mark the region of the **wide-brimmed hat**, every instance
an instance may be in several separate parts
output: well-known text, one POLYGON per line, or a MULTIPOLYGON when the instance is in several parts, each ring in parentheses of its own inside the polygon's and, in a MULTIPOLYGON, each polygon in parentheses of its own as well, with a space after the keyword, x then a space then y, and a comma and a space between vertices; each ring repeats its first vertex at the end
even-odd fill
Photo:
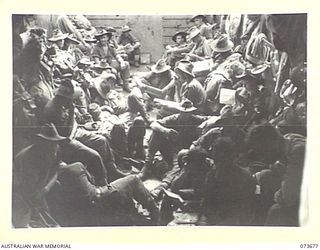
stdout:
POLYGON ((66 137, 63 137, 59 135, 55 126, 53 123, 47 123, 42 126, 39 133, 35 135, 43 139, 50 141, 58 142, 67 139, 66 137))
POLYGON ((74 34, 70 34, 70 35, 66 37, 66 40, 69 40, 74 43, 79 44, 80 44, 80 43, 79 39, 78 41, 74 34))
POLYGON ((99 38, 104 35, 108 34, 112 34, 113 33, 106 31, 108 30, 102 29, 98 31, 97 31, 95 35, 94 33, 94 37, 97 38, 99 38))
POLYGON ((182 36, 185 40, 186 38, 188 34, 189 33, 182 31, 180 31, 176 33, 172 36, 172 39, 175 43, 176 41, 177 36, 182 36))
POLYGON ((62 33, 61 30, 57 29, 55 29, 54 31, 53 29, 53 34, 51 38, 47 39, 49 40, 47 41, 54 42, 66 39, 69 35, 69 33, 62 33))
POLYGON ((200 30, 198 28, 194 28, 190 30, 189 33, 187 37, 188 40, 190 40, 199 35, 200 35, 200 30))
POLYGON ((108 85, 105 83, 109 80, 115 81, 116 79, 115 75, 111 73, 107 73, 109 74, 105 74, 103 78, 98 79, 98 81, 94 81, 94 86, 101 97, 105 99, 108 99, 108 93, 110 92, 112 85, 108 85))
POLYGON ((76 82, 70 79, 63 79, 60 84, 58 89, 56 89, 55 94, 55 95, 60 96, 62 96, 66 98, 73 99, 81 96, 83 92, 79 86, 77 86, 76 82))
POLYGON ((85 65, 89 65, 89 66, 93 65, 93 63, 90 59, 89 57, 85 56, 84 56, 77 62, 77 66, 79 64, 85 65))
POLYGON ((175 68, 175 70, 178 69, 188 74, 193 77, 195 77, 194 73, 193 72, 193 67, 194 67, 192 63, 190 61, 184 60, 182 60, 178 62, 175 68))
POLYGON ((206 16, 204 15, 199 14, 197 15, 193 15, 190 20, 190 22, 194 22, 194 19, 199 18, 200 18, 205 21, 206 20, 206 16))
POLYGON ((106 29, 106 31, 112 33, 116 32, 116 29, 114 27, 110 26, 109 25, 106 29))
POLYGON ((92 68, 99 69, 112 69, 112 67, 105 61, 101 61, 98 63, 96 63, 92 65, 92 68))
POLYGON ((233 42, 231 41, 227 35, 221 35, 218 39, 214 40, 212 44, 212 49, 216 52, 220 53, 223 52, 230 51, 234 46, 233 42))
POLYGON ((159 60, 158 60, 156 64, 151 67, 151 71, 155 73, 162 73, 170 69, 171 68, 170 66, 166 64, 165 60, 161 59, 159 60))
POLYGON ((97 42, 97 39, 96 39, 90 35, 88 35, 84 37, 84 41, 88 43, 93 43, 97 42))
POLYGON ((182 112, 192 112, 198 109, 192 105, 194 104, 189 100, 188 99, 184 99, 179 105, 178 107, 177 105, 177 109, 182 112))
POLYGON ((126 25, 122 27, 121 30, 122 33, 128 32, 132 30, 129 26, 126 25))
POLYGON ((70 79, 70 81, 73 77, 73 74, 71 73, 66 73, 64 74, 63 74, 59 77, 62 79, 70 79))
POLYGON ((251 68, 250 70, 246 69, 243 73, 239 75, 235 75, 236 78, 240 80, 250 79, 254 81, 258 84, 260 84, 262 82, 262 78, 260 77, 260 73, 256 74, 253 73, 251 68))

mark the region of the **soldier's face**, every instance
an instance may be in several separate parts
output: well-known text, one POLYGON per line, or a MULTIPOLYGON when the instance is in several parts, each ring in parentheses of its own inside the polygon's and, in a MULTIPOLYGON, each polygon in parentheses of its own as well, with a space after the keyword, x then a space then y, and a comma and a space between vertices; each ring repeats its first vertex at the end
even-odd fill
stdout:
POLYGON ((200 18, 195 18, 194 21, 195 26, 199 27, 202 23, 202 19, 200 18))
POLYGON ((185 42, 185 38, 184 40, 183 36, 179 35, 176 37, 176 42, 177 44, 181 44, 185 42))
POLYGON ((56 42, 57 45, 59 49, 62 49, 64 45, 64 40, 60 40, 56 42))
POLYGON ((106 45, 108 41, 109 40, 107 35, 104 35, 100 37, 100 40, 99 40, 102 45, 106 45))

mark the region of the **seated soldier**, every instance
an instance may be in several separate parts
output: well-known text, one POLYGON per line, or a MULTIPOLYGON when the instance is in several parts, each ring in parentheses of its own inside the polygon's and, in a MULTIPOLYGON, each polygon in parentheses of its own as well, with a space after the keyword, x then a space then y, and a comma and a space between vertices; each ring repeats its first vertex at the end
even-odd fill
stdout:
POLYGON ((200 35, 204 37, 206 39, 212 39, 213 35, 210 25, 209 26, 206 22, 206 17, 203 15, 194 15, 190 20, 190 22, 194 23, 195 27, 199 29, 200 31, 200 35))
POLYGON ((42 115, 43 117, 42 111, 44 107, 49 100, 53 98, 54 94, 54 90, 55 86, 52 77, 52 72, 50 67, 44 62, 45 58, 45 53, 43 44, 37 39, 31 39, 26 45, 22 52, 18 62, 17 63, 18 72, 21 82, 24 86, 26 91, 28 91, 33 99, 36 106, 35 113, 38 120, 41 123, 43 120, 42 115))
POLYGON ((174 96, 175 84, 176 76, 174 72, 170 68, 162 58, 156 64, 151 67, 151 71, 147 73, 140 77, 136 76, 134 77, 134 81, 138 86, 141 90, 146 92, 153 97, 157 97, 162 99, 173 100, 174 96))
POLYGON ((52 124, 46 124, 40 128, 40 133, 35 136, 34 144, 28 146, 18 153, 14 160, 13 175, 12 208, 12 220, 13 226, 17 228, 24 227, 54 227, 59 226, 51 216, 46 201, 46 195, 56 182, 58 174, 57 174, 60 162, 57 156, 59 143, 67 139, 67 138, 59 135, 54 125, 52 124))
POLYGON ((133 88, 129 95, 126 98, 121 95, 115 90, 113 89, 113 85, 115 81, 115 78, 113 74, 108 74, 108 73, 95 80, 94 85, 96 92, 95 96, 93 97, 93 101, 101 106, 103 110, 107 110, 114 114, 119 115, 124 113, 129 112, 137 114, 139 113, 146 122, 149 123, 143 100, 141 91, 137 87, 133 88))
POLYGON ((264 124, 252 127, 249 132, 246 139, 248 152, 248 157, 266 164, 272 164, 277 165, 272 169, 264 171, 259 174, 259 182, 261 185, 261 192, 265 198, 274 197, 274 204, 267 201, 264 204, 272 205, 268 213, 265 225, 280 226, 299 226, 299 213, 301 186, 304 167, 305 153, 305 145, 306 141, 304 136, 297 134, 289 133, 285 135, 280 135, 278 130, 269 124, 264 124), (281 183, 275 183, 275 179, 280 177, 281 183), (285 169, 284 176, 282 170, 278 171, 280 167, 285 169), (274 177, 275 173, 277 177, 274 177))
POLYGON ((61 30, 57 29, 53 31, 53 36, 47 40, 52 43, 52 47, 56 48, 55 49, 55 56, 51 58, 53 60, 57 70, 56 71, 56 76, 54 77, 61 77, 61 75, 68 73, 73 73, 74 69, 74 64, 70 56, 65 49, 65 42, 66 38, 70 35, 67 33, 62 33, 61 30))
POLYGON ((76 68, 76 70, 73 76, 73 77, 78 84, 80 84, 82 91, 83 89, 83 94, 80 99, 78 104, 75 102, 76 105, 78 105, 78 109, 83 115, 83 113, 87 113, 89 105, 92 101, 91 92, 90 92, 93 86, 93 79, 90 74, 91 73, 90 66, 92 66, 93 62, 88 59, 90 58, 86 57, 84 57, 77 63, 76 68))
POLYGON ((255 75, 250 72, 246 71, 241 75, 235 77, 240 79, 240 84, 242 84, 246 92, 246 97, 240 96, 242 95, 237 95, 237 98, 243 105, 247 119, 249 120, 251 124, 259 124, 262 122, 266 121, 268 115, 267 111, 266 102, 266 98, 268 94, 267 89, 263 87, 263 82, 259 76, 260 75, 255 75))
POLYGON ((192 49, 193 45, 192 43, 187 43, 186 39, 187 35, 186 31, 185 33, 180 31, 173 35, 172 39, 175 43, 176 44, 166 46, 165 56, 167 57, 167 63, 172 67, 170 68, 174 68, 176 63, 177 62, 183 59, 186 56, 182 53, 188 53, 192 49))
POLYGON ((124 173, 114 164, 114 157, 110 147, 109 143, 105 137, 93 134, 78 127, 75 118, 75 107, 72 100, 81 93, 71 80, 67 79, 61 82, 54 98, 48 102, 44 109, 44 120, 55 125, 60 135, 63 136, 70 138, 69 139, 60 144, 62 151, 62 160, 68 163, 79 161, 86 165, 91 174, 95 177, 96 184, 101 186, 105 185, 107 177, 110 180, 114 180, 129 174, 130 173, 124 173))
POLYGON ((206 175, 212 166, 212 162, 207 157, 207 152, 203 148, 199 147, 193 147, 190 149, 182 149, 178 154, 177 158, 178 164, 174 166, 172 170, 167 173, 162 180, 162 182, 159 186, 152 190, 152 195, 157 198, 162 189, 169 189, 174 192, 179 194, 183 198, 190 200, 201 200, 203 197, 204 186, 205 180, 206 175))
POLYGON ((91 130, 96 131, 97 134, 101 134, 105 136, 110 139, 110 143, 112 148, 115 155, 115 159, 117 164, 122 164, 122 157, 129 157, 136 158, 144 160, 145 156, 143 145, 144 136, 146 131, 146 126, 143 118, 136 114, 129 112, 120 115, 119 117, 107 111, 102 111, 98 104, 92 103, 89 107, 89 112, 92 116, 94 123, 89 123, 87 129, 91 130))
POLYGON ((195 44, 194 45, 190 52, 186 53, 186 59, 189 60, 193 62, 200 61, 211 58, 212 54, 212 49, 210 45, 210 42, 203 37, 201 36, 200 31, 199 29, 192 29, 189 34, 187 38, 187 39, 191 41, 195 44))
POLYGON ((130 92, 128 84, 128 82, 130 75, 130 66, 128 62, 124 61, 121 55, 117 54, 116 50, 113 44, 109 41, 111 40, 113 35, 112 32, 108 32, 105 30, 100 30, 95 36, 95 37, 98 41, 96 45, 94 46, 92 56, 93 57, 95 62, 98 63, 102 60, 104 60, 112 67, 117 70, 117 71, 120 75, 119 81, 122 85, 124 90, 130 92))
POLYGON ((95 44, 97 41, 94 37, 90 35, 87 35, 84 37, 85 47, 83 51, 84 55, 90 57, 90 60, 94 59, 92 57, 93 48, 95 44))
POLYGON ((123 47, 128 56, 128 60, 131 65, 135 65, 137 67, 139 66, 140 56, 140 48, 141 44, 140 43, 131 33, 131 28, 127 26, 123 26, 121 30, 121 33, 119 37, 118 38, 118 43, 119 47, 123 47))
POLYGON ((65 40, 65 44, 64 49, 67 53, 73 66, 75 67, 77 63, 81 60, 84 55, 82 51, 77 47, 80 43, 81 42, 77 40, 73 34, 72 34, 68 36, 67 37, 65 40))
POLYGON ((232 50, 234 46, 233 42, 231 41, 227 35, 223 34, 216 39, 211 42, 210 45, 212 49, 213 53, 212 54, 212 58, 216 66, 212 67, 215 68, 222 63, 230 56, 234 53, 233 52, 232 50))
POLYGON ((284 82, 280 91, 280 96, 283 101, 283 103, 270 122, 273 125, 279 128, 281 134, 292 133, 296 133, 306 135, 305 107, 306 103, 305 104, 306 73, 306 69, 302 66, 296 66, 290 73, 290 78, 284 82))
POLYGON ((206 158, 207 154, 203 149, 195 147, 189 150, 187 149, 182 149, 178 154, 178 159, 177 157, 178 164, 175 165, 172 170, 168 172, 157 187, 151 191, 152 197, 158 198, 161 193, 167 194, 166 190, 168 189, 176 194, 180 195, 185 202, 179 201, 179 202, 172 200, 166 195, 162 196, 161 200, 160 217, 159 225, 168 225, 168 222, 175 223, 173 212, 178 208, 187 213, 190 211, 193 212, 198 213, 200 209, 200 204, 204 194, 204 187, 206 176, 213 166, 212 161, 206 158))
POLYGON ((205 81, 206 101, 206 114, 210 115, 218 115, 224 104, 220 104, 220 94, 221 88, 233 89, 233 86, 235 82, 236 76, 244 73, 245 67, 241 62, 237 61, 233 61, 218 69, 214 71, 209 74, 205 81))
POLYGON ((189 148, 191 144, 197 137, 197 127, 204 121, 209 118, 203 116, 195 115, 194 112, 196 109, 189 100, 185 100, 177 107, 180 113, 172 115, 156 121, 152 122, 150 125, 152 132, 149 142, 149 146, 148 153, 146 160, 146 164, 143 175, 149 175, 152 170, 152 165, 155 154, 159 150, 164 160, 167 164, 170 170, 173 166, 173 161, 175 153, 184 148, 189 148))
POLYGON ((195 76, 193 72, 193 66, 191 62, 189 61, 180 61, 175 68, 175 72, 178 78, 176 82, 175 80, 176 86, 176 90, 178 101, 179 102, 180 102, 185 99, 187 99, 191 101, 196 108, 200 109, 199 112, 201 112, 206 99, 206 94, 204 89, 200 82, 195 79, 195 76))
POLYGON ((79 226, 109 226, 120 225, 124 226, 141 225, 157 225, 159 216, 159 212, 153 199, 149 192, 144 186, 140 179, 134 175, 127 176, 102 186, 97 186, 93 180, 92 176, 88 171, 81 163, 78 162, 71 165, 63 166, 59 169, 59 174, 58 179, 60 184, 51 195, 50 206, 52 213, 58 222, 64 227, 79 226), (137 208, 135 206, 134 200, 148 210, 150 219, 148 220, 144 217, 138 214, 137 208))
POLYGON ((204 225, 251 225, 254 217, 254 197, 256 185, 254 180, 250 173, 234 164, 234 160, 236 156, 235 147, 233 141, 229 138, 219 137, 214 143, 212 157, 214 161, 215 168, 208 173, 205 185, 205 193, 202 208, 202 215, 199 224, 204 225))

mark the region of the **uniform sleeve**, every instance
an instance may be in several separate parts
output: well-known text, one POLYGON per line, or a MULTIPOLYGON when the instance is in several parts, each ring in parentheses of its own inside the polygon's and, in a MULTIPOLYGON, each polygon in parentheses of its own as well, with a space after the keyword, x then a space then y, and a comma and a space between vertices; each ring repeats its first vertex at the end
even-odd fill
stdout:
POLYGON ((213 142, 221 135, 221 130, 218 128, 213 128, 208 131, 208 132, 203 135, 197 140, 193 143, 196 146, 200 146, 205 149, 208 150, 213 142))
POLYGON ((99 47, 97 45, 93 47, 92 56, 92 57, 96 57, 101 58, 101 55, 99 47))
POLYGON ((97 195, 96 186, 91 183, 88 178, 88 174, 87 171, 81 163, 75 163, 68 165, 64 171, 60 174, 59 179, 64 185, 68 185, 69 187, 73 187, 74 191, 77 196, 81 197, 89 201, 92 201, 97 199, 97 195))
POLYGON ((130 39, 130 43, 133 44, 138 43, 136 42, 140 42, 139 41, 134 35, 130 34, 129 39, 130 39))
POLYGON ((203 47, 204 57, 208 58, 212 57, 212 54, 213 52, 208 40, 205 40, 203 44, 203 47))
POLYGON ((178 125, 178 120, 179 114, 173 114, 175 115, 168 116, 164 118, 157 121, 159 123, 164 126, 177 125, 178 125))
POLYGON ((204 100, 204 98, 203 93, 205 96, 205 94, 204 90, 202 86, 199 86, 195 84, 191 84, 185 89, 187 90, 183 93, 183 97, 188 99, 193 102, 194 106, 198 107, 198 106, 202 104, 204 100))
POLYGON ((294 145, 292 151, 288 155, 287 170, 282 183, 281 188, 282 199, 284 203, 284 205, 289 206, 294 205, 298 203, 300 199, 300 193, 304 166, 305 150, 305 146, 302 144, 298 145, 294 145))

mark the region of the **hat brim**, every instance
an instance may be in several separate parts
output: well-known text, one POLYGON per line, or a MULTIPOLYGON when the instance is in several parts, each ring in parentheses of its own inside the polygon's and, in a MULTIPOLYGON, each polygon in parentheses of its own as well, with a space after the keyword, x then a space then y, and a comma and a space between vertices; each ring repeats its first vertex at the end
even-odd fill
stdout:
POLYGON ((158 70, 156 67, 156 65, 152 65, 154 66, 151 66, 151 71, 158 74, 161 73, 165 72, 171 69, 172 68, 168 65, 164 66, 162 69, 158 70))
POLYGON ((70 35, 67 33, 65 33, 57 37, 52 37, 47 40, 51 42, 61 41, 59 40, 64 40, 70 35))
POLYGON ((174 69, 178 69, 185 73, 189 74, 190 76, 195 77, 194 73, 188 71, 183 68, 180 68, 179 65, 174 69))
POLYGON ((112 67, 110 66, 105 66, 105 67, 100 65, 94 64, 93 63, 92 68, 97 69, 104 69, 102 70, 108 69, 112 70, 112 67))
POLYGON ((192 112, 198 109, 195 107, 185 108, 181 107, 177 107, 177 108, 180 112, 187 113, 192 112))
POLYGON ((174 34, 172 38, 172 39, 175 43, 176 41, 177 36, 182 35, 180 36, 184 37, 185 40, 188 34, 186 33, 188 32, 179 32, 175 34, 174 34))
POLYGON ((203 15, 196 15, 192 17, 191 16, 190 22, 194 22, 194 19, 199 18, 203 18, 201 19, 206 20, 206 17, 203 15))
POLYGON ((122 30, 121 32, 123 33, 128 32, 133 30, 130 28, 128 29, 122 30))
POLYGON ((212 49, 216 52, 220 53, 229 51, 234 47, 234 43, 230 40, 228 40, 228 42, 227 46, 226 46, 223 48, 217 48, 217 42, 214 43, 212 49))
POLYGON ((98 41, 95 39, 84 39, 85 42, 89 43, 91 43, 89 42, 94 43, 98 41))
POLYGON ((88 65, 89 66, 93 65, 93 62, 89 61, 86 62, 84 61, 81 62, 81 61, 82 60, 78 61, 76 65, 80 64, 84 65, 88 65))
POLYGON ((79 43, 81 42, 73 38, 67 37, 66 40, 69 40, 77 44, 81 44, 79 43))
POLYGON ((63 141, 67 139, 66 137, 63 137, 59 135, 52 137, 46 136, 42 134, 36 134, 37 137, 44 139, 48 141, 57 142, 63 141))
POLYGON ((112 28, 108 27, 110 28, 105 29, 108 31, 106 32, 111 32, 112 33, 116 32, 116 29, 112 28))
POLYGON ((95 34, 94 37, 97 38, 98 38, 104 35, 109 34, 113 34, 110 32, 106 32, 108 31, 98 34, 95 34))

